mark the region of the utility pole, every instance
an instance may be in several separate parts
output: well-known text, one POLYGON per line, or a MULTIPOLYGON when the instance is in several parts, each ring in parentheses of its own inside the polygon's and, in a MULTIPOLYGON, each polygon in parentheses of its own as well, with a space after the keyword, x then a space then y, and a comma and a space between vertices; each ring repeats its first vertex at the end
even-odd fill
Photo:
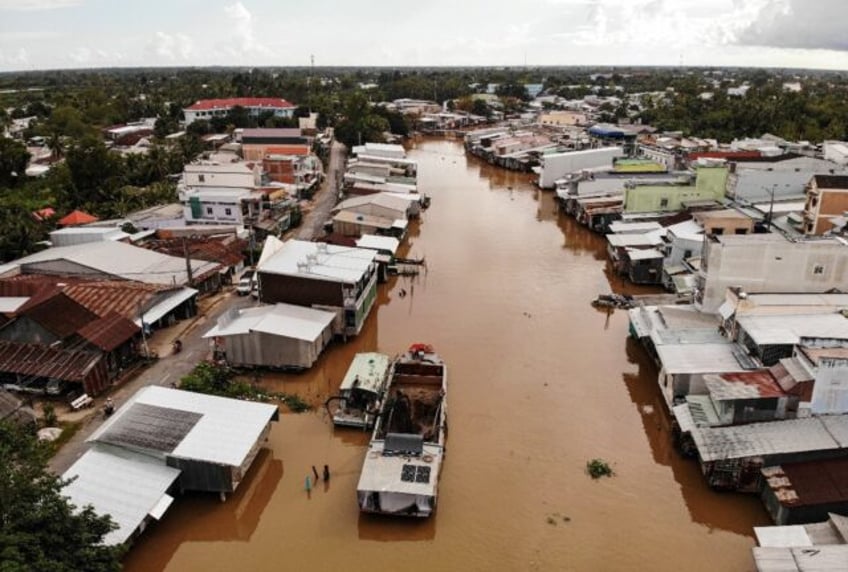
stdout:
POLYGON ((193 286, 193 277, 191 264, 191 260, 189 256, 189 252, 187 242, 185 236, 182 239, 184 258, 185 256, 186 269, 188 281, 188 286, 191 287, 193 286))
POLYGON ((144 315, 142 309, 142 304, 140 300, 138 303, 138 309, 141 328, 142 340, 142 346, 144 354, 145 359, 149 359, 150 356, 147 341, 146 329, 144 321, 144 315))

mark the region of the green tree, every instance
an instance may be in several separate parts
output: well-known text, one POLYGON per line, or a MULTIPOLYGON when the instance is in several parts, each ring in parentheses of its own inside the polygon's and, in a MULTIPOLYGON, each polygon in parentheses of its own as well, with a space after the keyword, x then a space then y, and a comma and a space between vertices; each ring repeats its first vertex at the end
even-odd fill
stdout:
POLYGON ((30 211, 19 205, 11 204, 0 207, 0 260, 9 261, 27 255, 39 250, 38 243, 47 238, 45 230, 35 222, 30 211))
POLYGON ((84 205, 96 205, 107 202, 113 198, 114 191, 121 185, 124 179, 125 168, 121 157, 110 153, 101 140, 94 136, 87 136, 67 151, 66 161, 70 173, 75 192, 70 198, 70 203, 74 208, 84 205))
POLYGON ((98 516, 89 506, 78 510, 62 495, 62 487, 68 484, 46 470, 49 448, 31 434, 3 420, 0 424, 0 455, 4 461, 0 465, 0 570, 7 572, 38 570, 57 572, 71 572, 81 570, 96 572, 119 571, 122 548, 102 545, 103 537, 115 527, 109 516, 98 516))
POLYGON ((0 137, 0 186, 14 186, 25 178, 25 171, 30 158, 30 155, 23 143, 10 139, 4 137, 0 137))

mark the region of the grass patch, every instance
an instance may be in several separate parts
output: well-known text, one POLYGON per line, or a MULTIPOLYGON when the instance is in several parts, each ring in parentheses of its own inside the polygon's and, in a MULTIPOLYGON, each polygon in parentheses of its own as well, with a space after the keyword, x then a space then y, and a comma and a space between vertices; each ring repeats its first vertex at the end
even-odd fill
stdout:
POLYGON ((65 444, 71 440, 78 431, 82 428, 83 422, 81 421, 70 421, 68 422, 61 422, 57 425, 62 428, 62 432, 58 438, 54 441, 49 443, 49 445, 52 450, 52 454, 54 454, 60 450, 65 444))
POLYGON ((608 463, 601 459, 592 459, 586 463, 586 471, 592 479, 598 479, 602 477, 610 477, 614 475, 614 472, 608 463))

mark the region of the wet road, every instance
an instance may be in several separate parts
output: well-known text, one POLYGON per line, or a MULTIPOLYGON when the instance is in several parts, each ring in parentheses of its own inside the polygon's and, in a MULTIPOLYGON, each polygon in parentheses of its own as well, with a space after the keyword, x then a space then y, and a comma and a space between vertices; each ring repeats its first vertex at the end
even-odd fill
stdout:
POLYGON ((413 226, 407 255, 426 256, 429 271, 415 280, 403 278, 382 287, 377 306, 361 335, 347 345, 335 344, 310 371, 300 375, 266 375, 263 383, 274 389, 295 392, 317 404, 335 391, 354 352, 377 350, 393 354, 418 341, 432 343, 449 366, 450 431, 437 515, 425 523, 359 516, 354 493, 368 435, 355 431, 333 431, 325 414, 283 415, 271 434, 270 450, 262 455, 237 494, 223 504, 210 494, 180 497, 162 521, 145 533, 126 560, 127 571, 248 570, 396 570, 411 571, 476 570, 652 570, 751 570, 752 525, 768 523, 757 498, 708 491, 695 462, 679 458, 670 444, 667 420, 655 385, 656 371, 639 347, 627 339, 627 313, 598 311, 588 303, 601 290, 626 291, 624 285, 607 275, 603 241, 556 211, 553 195, 537 191, 525 176, 497 170, 465 157, 459 143, 422 139, 410 153, 419 163, 420 187, 434 199, 420 226, 413 226), (322 482, 308 496, 302 484, 311 467, 328 463, 334 475, 326 488, 322 482), (617 475, 595 482, 584 473, 586 461, 597 456, 610 461, 617 475))

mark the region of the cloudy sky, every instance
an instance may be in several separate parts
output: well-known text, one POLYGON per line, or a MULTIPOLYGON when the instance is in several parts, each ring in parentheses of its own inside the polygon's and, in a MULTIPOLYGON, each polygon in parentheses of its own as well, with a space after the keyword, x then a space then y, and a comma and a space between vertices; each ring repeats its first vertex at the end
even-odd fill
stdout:
POLYGON ((399 0, 33 0, 0 0, 0 70, 123 66, 224 65, 307 65, 313 53, 317 65, 546 65, 671 65, 764 66, 848 69, 847 0, 428 0, 413 2, 399 0))

